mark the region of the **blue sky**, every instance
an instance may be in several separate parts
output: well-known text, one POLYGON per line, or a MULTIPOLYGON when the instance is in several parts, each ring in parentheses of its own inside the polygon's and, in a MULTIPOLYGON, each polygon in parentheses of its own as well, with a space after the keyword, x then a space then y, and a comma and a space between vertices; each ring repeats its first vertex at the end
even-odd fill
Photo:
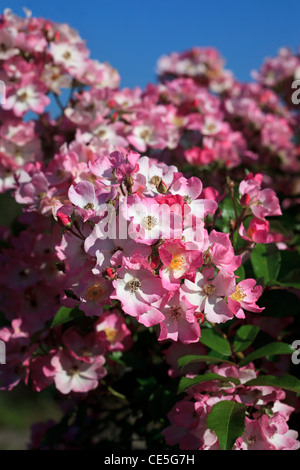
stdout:
POLYGON ((286 45, 296 49, 300 43, 299 27, 300 9, 300 0, 216 0, 212 1, 194 0, 154 0, 150 2, 133 0, 51 0, 47 2, 39 0, 7 0, 3 5, 22 15, 22 6, 31 10, 34 16, 41 16, 59 22, 66 22, 78 30, 80 34, 87 42, 92 58, 109 62, 118 69, 122 77, 121 86, 144 86, 155 79, 155 66, 158 58, 163 54, 187 49, 193 46, 215 46, 226 60, 226 66, 233 71, 237 78, 243 81, 251 80, 250 71, 258 68, 266 56, 275 55, 280 46, 286 45))

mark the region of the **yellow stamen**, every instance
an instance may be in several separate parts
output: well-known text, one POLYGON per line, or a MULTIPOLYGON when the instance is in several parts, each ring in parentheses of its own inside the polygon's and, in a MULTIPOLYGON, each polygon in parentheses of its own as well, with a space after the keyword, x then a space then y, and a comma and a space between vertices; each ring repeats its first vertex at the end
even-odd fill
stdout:
POLYGON ((184 118, 179 116, 175 116, 173 119, 173 124, 178 127, 182 127, 180 126, 184 125, 184 118))
POLYGON ((246 296, 246 295, 243 291, 241 287, 237 286, 236 287, 235 291, 231 296, 231 298, 236 301, 241 302, 246 296))
POLYGON ((172 258, 169 268, 175 271, 180 270, 184 267, 185 263, 185 259, 182 253, 175 253, 172 258))
POLYGON ((114 341, 118 332, 116 329, 109 327, 105 328, 104 330, 106 334, 107 340, 110 342, 114 341))

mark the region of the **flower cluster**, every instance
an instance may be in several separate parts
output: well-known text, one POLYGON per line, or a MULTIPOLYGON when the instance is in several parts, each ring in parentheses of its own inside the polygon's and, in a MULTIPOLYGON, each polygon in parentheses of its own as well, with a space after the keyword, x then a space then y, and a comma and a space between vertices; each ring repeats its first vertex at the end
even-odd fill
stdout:
POLYGON ((257 78, 259 82, 266 86, 268 86, 275 89, 279 87, 284 87, 286 81, 290 79, 299 79, 300 75, 300 62, 299 55, 294 54, 292 50, 286 47, 282 47, 278 52, 278 55, 275 57, 270 57, 266 59, 261 67, 260 71, 253 74, 255 78, 257 78))
POLYGON ((177 106, 180 113, 184 117, 189 138, 181 140, 186 160, 193 165, 205 166, 215 161, 224 164, 229 168, 238 166, 241 162, 254 169, 259 162, 260 168, 277 170, 284 169, 285 174, 273 174, 273 185, 286 194, 297 194, 297 179, 296 174, 299 170, 299 149, 292 135, 298 133, 299 123, 298 118, 292 110, 291 91, 291 81, 299 76, 299 57, 287 49, 281 49, 278 57, 266 60, 259 73, 253 73, 258 82, 249 84, 238 82, 223 66, 223 60, 215 49, 195 48, 180 54, 174 53, 162 57, 158 63, 158 74, 163 83, 164 91, 163 98, 177 106), (189 135, 190 130, 193 130, 193 136, 189 135), (289 187, 285 188, 288 181, 289 187))
POLYGON ((263 178, 263 174, 257 174, 254 176, 250 172, 240 184, 239 188, 240 200, 245 212, 249 208, 254 217, 250 221, 247 231, 242 222, 239 229, 239 233, 242 238, 251 242, 260 243, 268 243, 280 241, 280 234, 270 234, 270 225, 268 221, 265 217, 270 216, 282 215, 282 214, 278 199, 274 191, 269 188, 261 189, 261 186, 263 178))
MULTIPOLYGON (((0 78, 5 84, 5 97, 0 112, 1 125, 0 146, 0 159, 1 191, 13 187, 15 171, 29 163, 41 160, 44 151, 51 151, 53 136, 60 123, 52 121, 45 109, 51 102, 51 95, 57 100, 63 89, 71 88, 72 90, 86 86, 93 87, 95 93, 101 93, 103 89, 117 88, 119 84, 119 74, 110 66, 89 58, 89 52, 84 43, 76 31, 65 24, 59 24, 40 18, 33 18, 28 11, 25 19, 18 17, 7 8, 1 18, 0 41, 0 78), (38 114, 40 118, 39 126, 34 120, 23 120, 24 116, 29 111, 38 114)), ((63 124, 63 133, 73 132, 69 125, 63 124)), ((58 134, 54 139, 58 145, 63 143, 58 134)))
MULTIPOLYGON (((202 313, 203 319, 215 323, 222 323, 234 317, 244 318, 244 310, 259 312, 263 309, 255 305, 263 289, 252 278, 237 282, 235 272, 241 266, 242 256, 235 254, 229 235, 212 229, 209 233, 205 225, 207 218, 216 213, 218 203, 206 194, 198 177, 186 178, 174 168, 135 153, 127 154, 114 152, 109 155, 97 158, 94 162, 81 163, 73 185, 69 186, 70 174, 64 185, 60 185, 59 196, 51 196, 57 189, 51 182, 55 176, 48 171, 32 169, 32 174, 28 173, 17 183, 16 198, 18 202, 26 203, 30 210, 39 210, 48 214, 52 208, 54 216, 65 228, 62 239, 56 242, 55 251, 60 263, 60 270, 57 274, 67 295, 61 296, 61 302, 68 307, 78 305, 88 316, 101 315, 104 306, 118 300, 124 312, 134 317, 145 326, 160 325, 160 340, 170 338, 188 343, 198 341, 200 334, 198 316, 202 313), (41 194, 41 180, 45 190, 41 194)), ((249 213, 260 216, 280 214, 280 210, 277 198, 272 190, 259 190, 259 183, 255 184, 260 176, 250 179, 249 174, 239 187, 249 191, 243 193, 241 200, 250 193, 249 213)), ((242 234, 245 229, 241 223, 240 230, 242 234)))
MULTIPOLYGON (((264 309, 256 304, 263 290, 254 279, 245 279, 239 282, 235 273, 242 263, 242 255, 236 255, 229 234, 214 230, 208 231, 206 225, 218 209, 218 203, 212 198, 216 193, 203 190, 202 182, 196 177, 186 178, 176 168, 135 153, 126 154, 116 151, 109 155, 85 161, 81 146, 71 152, 64 148, 55 161, 64 163, 64 177, 61 183, 56 183, 57 166, 54 160, 47 167, 36 162, 26 173, 23 169, 16 185, 15 199, 26 206, 27 211, 19 220, 29 227, 17 237, 8 238, 1 260, 2 269, 1 284, 5 293, 1 308, 7 319, 17 323, 21 333, 20 352, 25 338, 40 331, 47 337, 49 323, 60 306, 78 308, 88 317, 109 321, 104 309, 120 306, 123 312, 147 327, 160 326, 158 340, 174 340, 186 344, 198 342, 201 335, 200 324, 204 322, 223 323, 234 318, 243 319, 246 312, 260 312, 264 309)), ((34 386, 39 389, 54 380, 58 389, 64 392, 68 390, 55 375, 63 373, 70 378, 69 372, 79 361, 86 370, 88 364, 79 353, 65 352, 66 343, 64 334, 55 341, 65 345, 62 352, 47 344, 45 357, 28 361, 38 345, 28 344, 18 359, 24 366, 19 372, 19 378, 26 378, 31 368, 42 367, 43 373, 37 377, 43 382, 34 386)), ((245 239, 243 221, 252 215, 262 217, 281 213, 277 197, 271 189, 260 190, 261 174, 247 176, 240 185, 240 205, 242 210, 246 199, 248 215, 240 219, 240 233, 245 239)), ((89 355, 93 376, 87 386, 93 388, 104 373, 103 365, 104 355, 98 352, 94 363, 89 355)), ((90 346, 103 338, 94 333, 77 342, 90 346)), ((123 338, 122 332, 125 325, 119 321, 109 337, 123 338)), ((252 234, 252 241, 257 243, 260 233, 251 229, 252 218, 247 234, 252 234)), ((15 346, 16 337, 10 334, 9 339, 15 346)))
MULTIPOLYGON (((42 158, 44 151, 50 160, 66 141, 89 147, 89 158, 93 159, 93 153, 103 155, 113 151, 117 148, 131 149, 168 162, 177 161, 179 165, 185 161, 194 166, 212 169, 211 182, 222 168, 232 169, 244 164, 254 170, 259 161, 260 168, 284 169, 286 173, 277 172, 273 186, 290 195, 297 191, 299 164, 299 150, 292 136, 298 129, 298 122, 288 105, 283 103, 263 79, 265 68, 276 69, 272 61, 267 61, 260 74, 258 83, 248 84, 239 83, 230 72, 223 68, 223 60, 214 48, 194 48, 189 51, 163 56, 158 62, 158 72, 161 83, 148 85, 145 89, 119 89, 119 74, 110 66, 90 59, 88 50, 77 32, 67 26, 40 19, 32 18, 29 13, 24 20, 6 9, 2 17, 0 64, 2 64, 0 78, 6 85, 6 100, 1 109, 1 121, 5 122, 0 129, 1 173, 2 191, 13 187, 16 172, 31 162, 42 158), (54 119, 46 112, 52 96, 57 104, 62 116, 54 119), (71 88, 70 98, 64 106, 61 100, 63 88, 71 88), (29 110, 39 116, 37 120, 22 120, 29 110), (292 175, 293 185, 286 189, 287 177, 292 175)), ((282 65, 286 76, 293 72, 297 75, 298 59, 290 53, 282 51, 277 62, 289 63, 290 67, 282 65)))
MULTIPOLYGON (((67 25, 33 17, 29 11, 23 19, 6 9, 0 18, 0 81, 5 84, 5 95, 0 110, 0 193, 19 214, 9 227, 1 227, 0 280, 0 340, 6 345, 6 364, 0 371, 0 389, 10 391, 21 382, 36 392, 51 386, 71 400, 64 407, 64 414, 72 402, 81 417, 91 407, 95 407, 85 424, 96 428, 110 413, 99 401, 99 395, 107 395, 123 402, 115 407, 128 406, 127 398, 113 388, 116 382, 122 389, 127 376, 148 367, 156 373, 162 363, 170 365, 167 388, 181 374, 177 359, 188 354, 212 357, 205 344, 205 331, 214 331, 218 341, 232 325, 255 324, 254 339, 258 329, 277 340, 281 329, 293 322, 293 316, 268 322, 260 315, 265 307, 260 298, 269 279, 262 279, 250 259, 258 244, 273 244, 277 252, 274 263, 284 252, 290 260, 296 250, 292 232, 270 222, 282 214, 281 208, 294 208, 299 190, 299 148, 297 144, 299 117, 284 95, 281 85, 299 74, 299 59, 286 49, 280 51, 279 58, 266 60, 254 83, 241 85, 224 66, 224 61, 214 48, 198 48, 161 57, 157 69, 159 81, 142 89, 119 88, 119 74, 109 65, 91 59, 87 47, 76 31, 67 25), (150 345, 140 337, 152 338, 150 345), (65 103, 66 88, 70 93, 65 103)), ((283 402, 285 395, 279 387, 248 386, 246 382, 258 376, 255 367, 211 366, 199 361, 185 366, 185 375, 190 377, 202 370, 226 377, 224 382, 206 382, 189 390, 187 398, 177 404, 170 414, 172 426, 163 432, 169 445, 179 444, 182 449, 213 449, 219 447, 217 435, 207 427, 206 419, 215 404, 225 399, 247 405, 244 434, 235 443, 235 449, 297 449, 298 443, 295 431, 289 431, 286 423, 293 409, 283 402)), ((73 436, 81 433, 76 414, 74 428, 66 429, 61 438, 71 449, 73 436)), ((32 447, 43 445, 35 433, 48 432, 53 422, 34 428, 32 447)), ((292 275, 283 273, 283 282, 269 286, 298 287, 292 275)), ((133 406, 123 414, 129 422, 144 414, 133 406)), ((152 384, 142 380, 132 402, 148 402, 135 398, 152 384)), ((162 404, 167 396, 160 383, 154 393, 163 393, 162 404)))
POLYGON ((210 371, 221 376, 218 380, 214 380, 190 387, 185 398, 176 404, 167 416, 172 424, 163 431, 164 436, 168 445, 173 446, 179 444, 181 450, 221 450, 216 433, 207 427, 207 418, 213 407, 222 401, 229 401, 245 405, 247 407, 244 431, 241 437, 236 440, 232 450, 296 450, 300 448, 297 432, 289 429, 287 423, 294 408, 284 403, 285 395, 284 391, 268 386, 248 385, 246 384, 258 376, 252 363, 240 368, 226 364, 210 367, 210 371))

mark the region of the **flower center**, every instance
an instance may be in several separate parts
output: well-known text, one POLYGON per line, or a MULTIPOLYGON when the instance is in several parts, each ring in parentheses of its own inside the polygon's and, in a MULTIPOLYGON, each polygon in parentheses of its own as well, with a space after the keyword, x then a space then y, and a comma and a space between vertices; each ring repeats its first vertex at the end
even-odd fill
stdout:
POLYGON ((21 157, 22 155, 22 149, 20 147, 16 147, 14 151, 15 158, 16 157, 21 157))
POLYGON ((58 71, 57 72, 53 72, 53 74, 51 76, 51 80, 56 81, 60 78, 60 75, 58 71))
POLYGON ((67 51, 63 54, 63 58, 65 58, 67 60, 71 58, 71 53, 68 51, 67 51))
POLYGON ((178 306, 173 306, 171 307, 170 308, 170 314, 173 319, 177 319, 181 317, 182 311, 180 307, 178 306))
POLYGON ((21 93, 18 97, 18 100, 22 102, 23 102, 27 101, 28 97, 28 96, 27 92, 25 92, 21 93))
POLYGON ((107 133, 108 132, 104 129, 100 129, 97 133, 97 136, 100 138, 104 138, 107 133))
POLYGON ((162 179, 162 178, 156 175, 155 175, 151 178, 150 183, 152 184, 156 186, 157 186, 161 183, 162 179))
POLYGON ((213 123, 211 123, 206 126, 207 131, 212 132, 214 132, 216 129, 216 125, 213 123))
POLYGON ((175 116, 173 119, 173 124, 178 127, 181 127, 184 123, 184 118, 179 116, 175 116))
POLYGON ((80 355, 84 357, 90 357, 92 356, 92 352, 86 347, 83 347, 80 351, 80 355))
POLYGON ((88 203, 84 206, 84 210, 89 210, 89 209, 93 210, 94 208, 94 204, 92 203, 88 203))
POLYGON ((184 198, 183 199, 185 203, 190 204, 192 202, 192 198, 190 196, 186 195, 182 197, 184 198))
POLYGON ((184 267, 185 263, 185 258, 183 254, 179 253, 175 253, 173 256, 170 264, 169 267, 170 268, 175 271, 180 270, 184 267))
POLYGON ((109 327, 108 327, 104 329, 108 341, 111 342, 115 340, 117 334, 117 330, 113 328, 109 327))
POLYGON ((235 291, 231 296, 231 298, 236 301, 241 302, 246 296, 246 295, 243 291, 241 287, 237 286, 236 287, 235 291))
POLYGON ((74 365, 74 366, 71 367, 68 372, 68 375, 73 376, 79 373, 80 371, 79 367, 74 365))
POLYGON ((148 215, 149 216, 144 217, 142 221, 142 225, 145 229, 150 230, 155 227, 158 223, 158 221, 156 217, 148 215))
POLYGON ((247 436, 246 439, 248 444, 251 445, 255 444, 256 442, 256 436, 252 434, 251 434, 247 436))
POLYGON ((128 285, 131 293, 133 293, 137 291, 141 286, 141 283, 139 279, 135 278, 134 278, 128 282, 128 285))
POLYGON ((148 140, 150 138, 151 134, 151 133, 150 129, 143 129, 140 134, 140 137, 144 140, 148 140))
POLYGON ((87 293, 86 298, 88 301, 97 301, 101 300, 104 296, 106 292, 106 290, 101 287, 100 283, 95 283, 87 289, 87 293))
POLYGON ((60 169, 59 168, 56 172, 56 177, 57 175, 58 179, 63 179, 65 177, 66 173, 64 170, 60 169))
POLYGON ((203 291, 204 289, 204 293, 208 296, 212 295, 212 293, 213 295, 216 289, 215 286, 210 283, 205 285, 203 291))

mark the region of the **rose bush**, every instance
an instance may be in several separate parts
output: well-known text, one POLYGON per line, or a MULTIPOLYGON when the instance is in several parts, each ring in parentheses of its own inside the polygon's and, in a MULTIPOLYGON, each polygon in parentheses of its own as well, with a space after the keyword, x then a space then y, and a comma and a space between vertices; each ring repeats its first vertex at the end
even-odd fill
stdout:
POLYGON ((0 389, 11 390, 22 382, 37 394, 48 387, 63 407, 62 422, 39 423, 33 427, 31 449, 135 448, 137 439, 147 448, 169 448, 178 444, 180 449, 294 450, 300 447, 297 432, 286 423, 297 414, 300 385, 291 357, 299 323, 299 116, 297 107, 291 102, 291 83, 299 74, 300 58, 285 48, 275 58, 266 60, 253 83, 241 84, 223 65, 223 60, 214 48, 198 48, 162 57, 157 64, 158 82, 143 89, 120 89, 118 72, 109 65, 91 59, 84 41, 70 26, 27 15, 23 19, 5 9, 0 22, 0 79, 7 85, 0 113, 0 179, 3 205, 9 200, 20 213, 11 224, 1 227, 1 318, 0 339, 6 343, 6 365, 0 368, 0 389))

